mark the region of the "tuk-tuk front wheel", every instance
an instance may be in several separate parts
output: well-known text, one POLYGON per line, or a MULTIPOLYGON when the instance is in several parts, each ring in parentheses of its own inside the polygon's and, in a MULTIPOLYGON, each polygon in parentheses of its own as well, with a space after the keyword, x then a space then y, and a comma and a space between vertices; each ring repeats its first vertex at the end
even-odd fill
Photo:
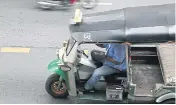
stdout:
POLYGON ((50 94, 52 97, 57 98, 67 98, 68 94, 68 92, 66 84, 64 80, 62 79, 60 82, 60 76, 56 74, 52 74, 52 75, 48 77, 47 82, 46 80, 45 88, 48 94, 50 94))

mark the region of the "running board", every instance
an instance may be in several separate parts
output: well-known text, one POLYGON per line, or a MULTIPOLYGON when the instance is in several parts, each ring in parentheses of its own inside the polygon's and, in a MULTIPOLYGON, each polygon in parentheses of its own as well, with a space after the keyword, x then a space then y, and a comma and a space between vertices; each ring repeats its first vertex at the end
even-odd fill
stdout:
POLYGON ((100 101, 106 101, 106 95, 105 91, 103 92, 94 92, 86 93, 82 95, 79 95, 79 99, 85 100, 89 100, 100 101))
POLYGON ((95 102, 91 102, 93 101, 98 102, 99 105, 100 103, 107 104, 116 104, 114 103, 122 104, 126 104, 127 102, 127 97, 122 100, 124 101, 113 100, 115 101, 110 101, 106 100, 106 95, 105 91, 99 91, 97 92, 96 90, 95 92, 85 93, 81 95, 78 96, 80 100, 92 100, 90 102, 91 104, 95 102))

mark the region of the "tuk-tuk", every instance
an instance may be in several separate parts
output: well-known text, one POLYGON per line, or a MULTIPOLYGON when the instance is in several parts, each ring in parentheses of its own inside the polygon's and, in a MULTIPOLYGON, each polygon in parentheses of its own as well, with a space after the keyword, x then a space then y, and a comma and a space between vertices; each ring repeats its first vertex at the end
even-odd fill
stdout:
POLYGON ((175 13, 174 8, 174 4, 166 4, 168 5, 153 6, 143 7, 127 8, 119 10, 115 10, 99 13, 83 15, 78 8, 75 13, 75 17, 71 18, 71 22, 69 26, 70 31, 71 35, 68 41, 64 42, 63 47, 56 51, 58 59, 51 62, 48 66, 48 70, 54 73, 47 79, 45 87, 47 92, 52 96, 56 98, 65 98, 68 96, 74 96, 83 99, 97 100, 112 101, 122 103, 175 103, 176 92, 175 91, 176 87, 175 70, 175 47, 176 47, 175 43, 166 43, 169 41, 175 42, 175 22, 174 17, 175 13), (81 44, 92 44, 115 43, 120 44, 128 41, 131 45, 126 47, 126 57, 127 69, 125 73, 121 74, 114 74, 102 77, 95 87, 95 92, 84 93, 79 91, 78 88, 84 85, 85 83, 90 77, 96 68, 100 67, 100 65, 96 65, 102 63, 92 59, 97 56, 93 56, 86 50, 80 48, 81 44))

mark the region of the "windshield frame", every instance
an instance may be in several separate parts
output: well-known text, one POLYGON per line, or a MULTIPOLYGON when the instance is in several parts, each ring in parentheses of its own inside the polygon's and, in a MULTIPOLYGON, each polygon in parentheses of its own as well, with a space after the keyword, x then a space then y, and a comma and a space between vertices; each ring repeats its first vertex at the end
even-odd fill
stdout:
POLYGON ((66 50, 66 56, 68 56, 73 48, 75 44, 77 41, 72 37, 70 37, 67 43, 66 50), (71 45, 70 42, 72 41, 74 41, 71 45), (69 49, 69 47, 70 47, 70 48, 69 49))

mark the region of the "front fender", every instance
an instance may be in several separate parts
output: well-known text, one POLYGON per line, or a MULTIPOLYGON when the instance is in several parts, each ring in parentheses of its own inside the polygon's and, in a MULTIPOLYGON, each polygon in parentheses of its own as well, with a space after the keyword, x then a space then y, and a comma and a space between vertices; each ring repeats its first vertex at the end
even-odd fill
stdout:
POLYGON ((160 103, 168 99, 171 99, 176 98, 176 93, 167 93, 169 94, 165 94, 156 99, 156 102, 159 103, 160 103))
POLYGON ((68 82, 68 78, 67 73, 60 69, 58 65, 59 64, 63 62, 59 59, 57 59, 52 61, 51 61, 48 66, 48 70, 51 72, 53 72, 57 74, 62 77, 65 81, 67 85, 67 86, 69 89, 68 85, 69 87, 68 82))

